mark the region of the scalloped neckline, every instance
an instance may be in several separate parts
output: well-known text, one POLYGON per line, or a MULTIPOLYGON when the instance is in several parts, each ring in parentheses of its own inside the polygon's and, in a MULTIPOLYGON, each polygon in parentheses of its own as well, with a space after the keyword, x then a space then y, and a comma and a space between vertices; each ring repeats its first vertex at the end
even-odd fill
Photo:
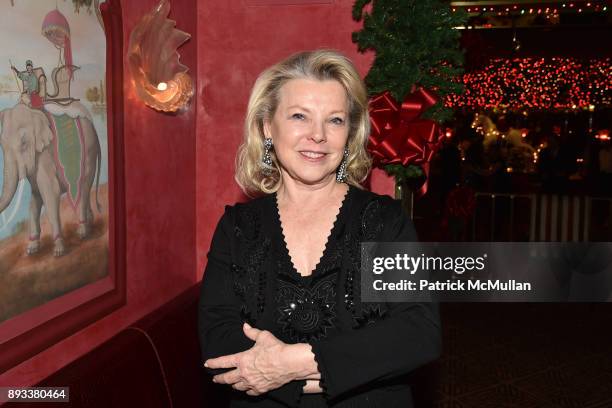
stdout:
POLYGON ((292 272, 301 279, 306 280, 316 275, 323 262, 328 257, 330 242, 333 236, 335 236, 339 225, 339 221, 342 219, 347 207, 348 199, 354 187, 348 184, 348 188, 342 200, 332 226, 327 236, 325 245, 322 253, 314 268, 309 275, 302 275, 295 266, 291 257, 287 243, 280 215, 277 193, 273 192, 272 199, 274 208, 277 231, 280 236, 279 239, 283 255, 292 272))

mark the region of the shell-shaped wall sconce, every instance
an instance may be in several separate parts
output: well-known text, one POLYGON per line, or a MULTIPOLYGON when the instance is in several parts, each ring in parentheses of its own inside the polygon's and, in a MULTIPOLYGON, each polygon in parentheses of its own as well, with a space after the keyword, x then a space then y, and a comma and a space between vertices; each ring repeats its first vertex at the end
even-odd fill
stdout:
POLYGON ((137 94, 145 104, 155 109, 166 112, 174 112, 185 107, 193 95, 193 81, 187 72, 188 68, 179 62, 180 56, 177 49, 192 36, 189 34, 175 28, 176 22, 167 18, 171 7, 167 0, 161 0, 158 5, 141 19, 131 32, 127 55, 129 68, 137 94))

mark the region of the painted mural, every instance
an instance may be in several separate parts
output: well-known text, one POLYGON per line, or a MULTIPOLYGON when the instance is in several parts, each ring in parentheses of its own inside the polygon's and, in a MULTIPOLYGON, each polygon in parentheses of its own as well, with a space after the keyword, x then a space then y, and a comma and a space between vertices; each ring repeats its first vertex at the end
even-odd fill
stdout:
POLYGON ((97 1, 33 0, 13 0, 0 3, 0 163, 0 322, 4 321, 108 275, 108 200, 107 196, 108 166, 106 84, 106 41, 97 1))

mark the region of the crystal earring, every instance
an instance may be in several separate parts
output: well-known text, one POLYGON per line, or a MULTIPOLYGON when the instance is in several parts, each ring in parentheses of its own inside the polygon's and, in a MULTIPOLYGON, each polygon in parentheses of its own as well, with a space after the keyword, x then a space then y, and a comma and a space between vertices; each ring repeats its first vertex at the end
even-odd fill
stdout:
POLYGON ((346 182, 347 176, 347 165, 349 153, 348 147, 345 147, 342 161, 336 173, 336 180, 338 183, 342 183, 346 182))
POLYGON ((264 138, 264 152, 262 160, 262 166, 264 175, 270 175, 272 172, 273 163, 270 151, 273 147, 273 143, 271 138, 264 138))

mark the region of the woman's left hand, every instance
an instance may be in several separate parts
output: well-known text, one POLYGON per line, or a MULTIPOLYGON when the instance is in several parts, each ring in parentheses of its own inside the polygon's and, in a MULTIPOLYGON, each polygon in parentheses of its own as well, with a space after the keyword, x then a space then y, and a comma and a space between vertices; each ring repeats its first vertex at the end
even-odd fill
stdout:
POLYGON ((243 352, 210 359, 205 362, 205 366, 209 368, 236 368, 228 372, 214 376, 212 381, 222 384, 230 384, 235 390, 243 391, 252 396, 260 395, 274 389, 278 388, 294 379, 293 373, 289 370, 284 358, 286 349, 288 345, 277 338, 269 331, 256 329, 245 323, 243 327, 244 334, 250 339, 255 341, 253 347, 243 352))

